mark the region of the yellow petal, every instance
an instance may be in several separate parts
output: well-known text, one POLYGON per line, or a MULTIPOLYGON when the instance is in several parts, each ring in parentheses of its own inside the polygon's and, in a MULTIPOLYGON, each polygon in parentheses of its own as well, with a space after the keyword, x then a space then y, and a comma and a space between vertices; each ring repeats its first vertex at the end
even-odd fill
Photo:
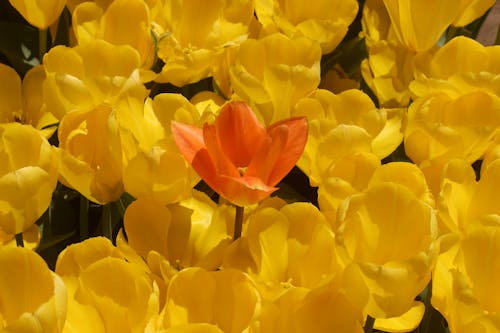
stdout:
POLYGON ((392 162, 383 165, 375 170, 368 186, 373 186, 381 183, 390 182, 402 185, 414 193, 415 196, 433 207, 434 203, 434 200, 428 188, 426 180, 423 173, 415 164, 404 162, 392 162))
POLYGON ((498 313, 500 310, 500 301, 494 296, 498 294, 500 288, 497 282, 500 272, 500 260, 497 254, 500 249, 500 219, 497 217, 497 226, 483 227, 476 228, 467 233, 461 244, 463 251, 466 271, 472 282, 472 288, 483 309, 491 313, 498 313), (488 269, 484 270, 485 264, 488 269))
POLYGON ((93 263, 107 257, 113 257, 120 258, 122 257, 120 253, 112 244, 109 240, 103 237, 95 237, 69 246, 60 253, 58 257, 55 270, 57 274, 63 277, 68 276, 77 276, 89 266, 93 263))
POLYGON ((354 1, 344 1, 340 2, 324 0, 317 1, 312 6, 300 1, 275 2, 268 0, 260 0, 256 2, 256 15, 263 24, 265 30, 270 30, 275 26, 289 37, 296 36, 304 36, 310 39, 320 42, 323 54, 331 52, 338 44, 347 32, 347 28, 354 19, 358 10, 358 4, 354 1))
POLYGON ((19 119, 22 111, 21 82, 21 79, 14 69, 4 64, 0 64, 0 118, 1 122, 10 122, 17 118, 19 119))
POLYGON ((413 49, 417 51, 424 51, 429 49, 434 46, 447 27, 452 23, 459 13, 460 9, 456 4, 456 1, 449 0, 436 2, 416 1, 404 0, 406 1, 384 0, 384 2, 396 32, 401 42, 413 49), (431 12, 434 15, 427 15, 431 12))
POLYGON ((113 109, 107 105, 100 105, 94 109, 82 112, 72 112, 66 115, 60 125, 59 132, 59 151, 61 159, 61 165, 60 172, 66 184, 76 189, 90 200, 104 204, 111 201, 117 200, 123 191, 122 174, 122 157, 120 136, 118 124, 112 113, 113 109))
POLYGON ((145 2, 138 0, 121 0, 117 1, 113 1, 107 9, 102 18, 101 27, 102 25, 102 38, 107 41, 115 45, 121 45, 126 44, 135 48, 139 53, 141 57, 141 62, 144 67, 148 68, 153 64, 154 56, 153 42, 151 32, 151 24, 149 14, 149 8, 145 2))
POLYGON ((299 332, 347 332, 359 333, 363 332, 361 325, 361 309, 354 307, 342 292, 317 290, 309 293, 304 300, 293 317, 299 332), (339 315, 332 316, 332 312, 339 315))
POLYGON ((124 170, 123 179, 125 190, 136 198, 145 197, 153 198, 165 204, 177 202, 187 198, 191 193, 192 188, 199 179, 185 160, 179 153, 171 140, 165 140, 156 143, 149 151, 144 152, 140 152, 130 160, 124 170))
POLYGON ((171 281, 168 292, 165 310, 165 323, 168 328, 189 323, 203 323, 215 324, 225 332, 240 332, 246 329, 254 315, 260 300, 257 291, 247 276, 238 270, 228 269, 212 272, 197 268, 188 268, 178 273, 171 281))
POLYGON ((142 199, 138 199, 128 206, 124 216, 124 225, 127 235, 129 245, 140 255, 145 258, 149 252, 153 250, 168 258, 168 243, 167 239, 169 232, 169 228, 171 221, 171 214, 168 208, 153 200, 142 199))
POLYGON ((421 302, 415 301, 412 306, 411 309, 406 312, 400 316, 384 319, 385 318, 376 319, 375 321, 374 328, 380 330, 388 332, 410 332, 416 329, 419 325, 423 317, 425 310, 425 305, 421 302))
POLYGON ((138 267, 122 259, 107 257, 90 264, 80 275, 79 280, 80 285, 75 294, 75 301, 93 306, 102 316, 106 331, 119 331, 124 332, 143 331, 149 321, 155 320, 154 316, 159 314, 158 289, 154 286, 148 274, 138 267))
POLYGON ((0 284, 2 291, 0 298, 0 316, 3 320, 3 329, 9 332, 25 332, 58 331, 62 329, 66 314, 66 289, 61 279, 50 271, 43 259, 34 252, 24 248, 0 247, 0 266, 11 268, 7 270, 1 270, 0 275, 0 284))
POLYGON ((265 280, 277 283, 286 281, 286 274, 288 263, 288 250, 287 243, 288 223, 286 217, 278 211, 271 208, 265 208, 252 215, 248 222, 247 239, 248 237, 250 251, 253 258, 257 265, 259 275, 265 280))
POLYGON ((22 232, 30 227, 43 213, 49 206, 57 180, 58 159, 52 147, 40 133, 29 125, 21 125, 17 123, 10 123, 0 125, 0 142, 2 161, 0 165, 0 215, 2 215, 0 226, 5 232, 13 234, 22 232))
POLYGON ((484 173, 482 173, 470 203, 469 210, 467 215, 470 219, 479 217, 488 214, 493 214, 500 215, 500 210, 498 205, 494 199, 498 194, 499 189, 497 185, 500 180, 500 160, 496 160, 490 164, 484 173))
POLYGON ((12 6, 31 24, 36 27, 40 29, 46 29, 50 25, 56 21, 64 8, 66 1, 64 0, 59 0, 47 2, 38 0, 34 1, 24 0, 9 0, 12 6))
POLYGON ((351 196, 339 212, 340 226, 337 238, 351 259, 347 259, 348 264, 344 272, 344 281, 346 289, 353 291, 347 295, 356 304, 363 307, 367 313, 376 318, 384 318, 398 316, 409 310, 414 298, 426 285, 430 278, 430 272, 437 253, 435 241, 436 233, 436 222, 432 208, 418 199, 411 191, 401 185, 390 183, 382 183, 371 187, 362 194, 351 196))
POLYGON ((319 72, 319 62, 321 51, 319 46, 306 38, 288 38, 280 34, 274 34, 258 40, 248 40, 241 45, 233 67, 230 70, 231 81, 236 94, 248 103, 266 125, 290 117, 290 110, 300 98, 305 96, 318 86, 320 81, 319 72))
POLYGON ((454 26, 464 26, 470 23, 476 19, 482 16, 488 9, 494 5, 496 1, 492 0, 467 0, 465 1, 461 1, 462 4, 461 13, 458 18, 457 17, 453 23, 454 26))

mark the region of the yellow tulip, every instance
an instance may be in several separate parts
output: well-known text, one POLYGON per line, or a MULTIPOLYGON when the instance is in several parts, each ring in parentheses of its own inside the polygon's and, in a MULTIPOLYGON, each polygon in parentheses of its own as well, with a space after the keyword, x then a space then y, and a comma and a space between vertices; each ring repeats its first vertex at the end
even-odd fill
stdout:
POLYGON ((338 208, 343 200, 352 195, 364 191, 368 186, 368 184, 373 174, 381 164, 380 159, 372 153, 362 152, 341 156, 333 167, 329 169, 322 179, 321 183, 318 187, 318 203, 322 213, 327 217, 328 221, 336 231, 338 227, 336 220, 338 208))
POLYGON ((123 192, 122 173, 122 153, 119 128, 111 107, 107 105, 100 105, 90 110, 74 111, 66 114, 60 124, 58 135, 59 139, 60 173, 62 182, 68 186, 73 188, 92 201, 102 204, 117 200, 123 192))
POLYGON ((232 232, 229 227, 234 219, 234 209, 228 205, 216 205, 205 195, 195 191, 192 197, 177 204, 166 206, 157 201, 147 198, 141 198, 132 203, 127 209, 124 218, 124 225, 128 238, 128 245, 144 258, 148 258, 149 253, 155 251, 168 261, 171 266, 180 269, 185 267, 196 266, 203 267, 207 269, 215 269, 221 264, 223 251, 229 244, 232 232))
POLYGON ((39 0, 9 0, 12 6, 32 25, 40 29, 45 29, 57 20, 59 17, 66 4, 66 0, 55 0, 51 1, 39 0))
POLYGON ((408 86, 413 79, 413 60, 416 52, 401 43, 396 37, 389 16, 382 0, 366 0, 363 10, 362 25, 368 52, 368 59, 363 60, 361 67, 361 72, 365 81, 377 97, 380 105, 386 107, 398 107, 407 106, 410 101, 410 94, 408 90, 408 86))
POLYGON ((424 177, 410 181, 410 172, 401 165, 375 179, 368 189, 361 193, 352 195, 345 200, 339 209, 338 216, 340 226, 337 232, 336 237, 345 266, 343 280, 344 288, 349 291, 346 296, 356 305, 363 308, 364 312, 375 318, 388 318, 402 315, 410 309, 414 299, 428 284, 437 254, 438 247, 435 241, 437 234, 437 226, 434 212, 431 206, 415 194, 422 191, 418 189, 424 177), (400 175, 390 177, 390 175, 399 171, 400 175))
POLYGON ((299 36, 303 36, 320 43, 323 54, 330 53, 340 43, 347 32, 348 27, 354 19, 358 10, 358 2, 351 0, 323 0, 312 3, 307 3, 302 1, 286 0, 277 1, 273 0, 257 0, 255 4, 256 15, 263 26, 263 31, 279 31, 290 37, 299 36))
POLYGON ((53 148, 41 134, 31 126, 14 123, 0 124, 0 153, 3 157, 0 169, 0 206, 2 207, 0 215, 0 228, 6 232, 12 234, 20 233, 28 229, 44 212, 48 207, 52 198, 52 193, 56 187, 58 174, 58 158, 53 148))
POLYGON ((42 91, 42 84, 45 78, 44 70, 42 66, 37 66, 32 68, 26 73, 22 83, 20 78, 16 72, 10 67, 0 63, 0 122, 20 122, 24 124, 29 124, 41 131, 47 139, 55 132, 57 120, 44 106, 42 91))
POLYGON ((115 46, 102 40, 96 40, 72 48, 61 46, 53 47, 44 57, 44 66, 47 77, 43 84, 43 93, 47 109, 51 111, 57 119, 61 119, 66 113, 76 110, 86 110, 105 103, 117 108, 129 108, 129 103, 136 103, 142 105, 148 93, 142 82, 139 74, 140 58, 136 50, 127 45, 115 46))
POLYGON ((310 292, 304 299, 303 302, 297 310, 295 314, 295 320, 297 327, 297 332, 334 332, 359 333, 363 332, 360 319, 361 315, 360 309, 351 303, 346 295, 349 291, 344 292, 335 292, 319 290, 310 292))
POLYGON ((236 47, 248 37, 250 24, 253 20, 253 1, 245 0, 235 2, 224 0, 208 2, 201 0, 190 1, 183 0, 174 2, 168 1, 158 2, 157 14, 155 19, 159 36, 158 45, 158 55, 165 63, 157 81, 164 82, 169 82, 177 86, 182 86, 186 84, 195 82, 212 75, 214 71, 220 64, 226 48, 236 47))
POLYGON ((362 312, 351 304, 343 292, 329 288, 320 288, 310 291, 306 288, 290 287, 273 302, 263 302, 263 306, 261 312, 255 320, 251 333, 295 333, 318 332, 334 332, 357 333, 363 332, 362 325, 362 312))
POLYGON ((148 274, 133 264, 121 259, 107 257, 94 263, 81 273, 78 280, 79 284, 74 297, 74 301, 86 305, 92 306, 100 315, 107 332, 141 332, 156 319, 159 313, 159 300, 158 289, 152 282, 148 274))
POLYGON ((289 38, 281 34, 275 34, 256 40, 250 39, 242 43, 235 60, 235 64, 230 69, 231 84, 236 94, 246 102, 256 113, 259 119, 268 125, 277 121, 290 118, 290 111, 300 98, 304 97, 313 91, 318 85, 320 81, 320 66, 321 50, 318 44, 304 37, 289 38))
POLYGON ((65 286, 60 277, 50 271, 43 259, 32 250, 18 247, 0 247, 0 266, 7 269, 0 270, 0 317, 0 332, 22 332, 26 333, 51 332, 61 332, 65 321, 67 295, 65 286))
POLYGON ((486 215, 500 215, 500 207, 494 198, 498 195, 499 189, 497 185, 500 180, 500 159, 491 163, 486 170, 482 171, 480 180, 479 180, 475 189, 469 205, 468 204, 467 217, 469 219, 474 219, 486 215))
POLYGON ((453 39, 440 48, 430 52, 420 54, 415 57, 415 80, 410 85, 410 89, 413 95, 420 97, 424 97, 436 92, 444 92, 452 98, 456 98, 464 94, 470 93, 480 90, 498 98, 500 95, 498 80, 500 80, 500 46, 484 46, 470 38, 460 36, 453 39), (461 54, 458 60, 456 54, 461 54))
POLYGON ((125 260, 124 255, 104 237, 87 239, 81 243, 72 245, 64 250, 57 259, 56 271, 61 276, 69 291, 68 304, 68 315, 64 328, 64 332, 80 332, 84 330, 95 332, 144 332, 148 329, 155 329, 159 314, 159 291, 157 286, 153 281, 149 271, 144 269, 144 266, 125 260))
POLYGON ((494 199, 497 194, 497 189, 496 185, 500 179, 500 160, 497 159, 482 167, 480 180, 476 182, 476 175, 470 164, 461 159, 454 159, 441 164, 431 165, 422 170, 426 173, 426 177, 434 182, 436 200, 441 233, 451 233, 462 234, 467 227, 473 220, 489 215, 499 215, 500 211, 494 199))
POLYGON ((154 48, 151 32, 151 22, 149 8, 145 2, 141 0, 119 0, 114 1, 105 8, 100 7, 97 2, 85 2, 77 6, 73 12, 73 27, 78 43, 82 44, 93 41, 95 39, 101 39, 115 45, 129 45, 136 49, 140 55, 141 61, 141 67, 148 69, 152 66, 155 59, 154 48))
POLYGON ((500 262, 497 255, 500 248, 500 220, 499 215, 490 215, 481 218, 469 221, 469 225, 461 240, 451 233, 441 242, 445 244, 443 252, 439 257, 433 277, 433 286, 432 305, 444 316, 448 323, 451 332, 470 332, 474 331, 493 332, 500 330, 500 317, 499 312, 500 304, 495 296, 498 292, 498 279, 500 275, 500 262), (483 267, 488 267, 487 271, 483 267))
POLYGON ((237 333, 247 330, 252 319, 259 309, 260 301, 259 293, 248 276, 239 270, 227 269, 212 272, 199 268, 187 268, 175 275, 171 281, 168 289, 166 305, 163 313, 165 327, 173 327, 194 323, 203 323, 214 324, 224 332, 237 333))
POLYGON ((249 216, 240 239, 227 249, 223 263, 223 267, 234 267, 249 273, 256 282, 265 300, 275 300, 289 288, 295 287, 304 288, 308 290, 324 286, 341 275, 341 266, 335 250, 335 237, 323 214, 315 207, 307 203, 294 203, 279 207, 265 206, 256 208, 249 216))
POLYGON ((402 110, 395 110, 377 109, 369 96, 358 90, 348 90, 336 95, 326 90, 319 89, 297 102, 292 112, 292 116, 307 116, 309 125, 309 136, 304 153, 299 161, 298 165, 310 178, 312 184, 319 184, 329 170, 344 157, 356 153, 368 153, 372 152, 381 159, 395 150, 402 140, 400 130, 402 119, 402 110))
POLYGON ((403 44, 416 51, 426 51, 433 47, 446 29, 455 19, 460 13, 460 8, 455 0, 434 1, 416 0, 418 1, 406 0, 402 1, 392 0, 383 0, 398 38, 403 44))
POLYGON ((73 244, 64 249, 59 255, 57 259, 55 272, 62 277, 72 276, 76 277, 89 266, 95 262, 107 257, 121 258, 123 257, 119 250, 113 246, 109 240, 103 237, 93 237, 82 242, 73 244))
POLYGON ((369 187, 385 183, 393 183, 405 186, 408 189, 420 200, 424 203, 432 207, 435 205, 434 197, 428 187, 426 179, 424 174, 415 164, 403 162, 391 162, 381 166, 374 171, 367 186, 369 187))
POLYGON ((405 132, 405 147, 406 153, 415 163, 419 164, 427 160, 461 158, 471 163, 479 159, 491 146, 500 126, 500 99, 483 91, 475 91, 453 98, 443 93, 436 93, 420 98, 413 102, 408 111, 407 126, 405 132))
POLYGON ((466 25, 485 13, 495 2, 491 0, 462 0, 458 1, 448 0, 443 1, 409 0, 400 1, 396 0, 383 0, 394 28, 396 34, 400 42, 411 49, 419 52, 426 51, 435 46, 440 37, 451 24, 458 26, 466 25))
POLYGON ((168 138, 157 142, 149 150, 138 152, 133 158, 129 160, 124 170, 123 177, 124 187, 128 193, 137 198, 142 198, 151 197, 165 204, 173 203, 181 201, 189 196, 193 187, 199 180, 199 178, 182 156, 179 153, 175 144, 171 138, 168 138))
POLYGON ((14 69, 4 64, 0 64, 0 122, 13 122, 16 118, 20 118, 22 111, 22 90, 21 79, 14 69))
POLYGON ((497 255, 500 244, 500 210, 495 198, 498 194, 498 184, 500 180, 500 159, 490 161, 481 171, 481 178, 476 182, 476 175, 469 163, 463 160, 455 159, 433 167, 443 169, 436 172, 440 181, 437 200, 439 216, 444 226, 443 231, 449 233, 442 235, 440 241, 441 251, 433 275, 433 285, 432 304, 447 319, 451 332, 461 332, 478 331, 493 332, 500 329, 500 319, 499 315, 500 303, 493 297, 498 291, 498 277, 500 273, 500 262, 497 255))
POLYGON ((123 176, 125 190, 137 198, 149 197, 166 204, 177 202, 190 196, 192 188, 200 179, 180 153, 174 143, 170 128, 170 121, 177 120, 198 125, 207 115, 204 111, 199 112, 196 107, 181 95, 177 94, 158 94, 153 100, 147 100, 142 111, 131 109, 123 109, 117 115, 121 128, 123 146, 127 160, 123 176))

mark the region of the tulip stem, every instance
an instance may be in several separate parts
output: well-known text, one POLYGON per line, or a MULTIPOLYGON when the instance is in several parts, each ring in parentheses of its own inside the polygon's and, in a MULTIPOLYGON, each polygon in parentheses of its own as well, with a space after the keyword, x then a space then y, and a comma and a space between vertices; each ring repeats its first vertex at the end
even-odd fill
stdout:
POLYGON ((102 231, 103 235, 111 241, 113 241, 113 230, 112 221, 111 208, 110 204, 104 204, 102 208, 102 231))
POLYGON ((47 41, 48 29, 38 29, 39 45, 39 63, 42 64, 43 60, 43 56, 45 55, 47 48, 47 41))
POLYGON ((19 247, 24 247, 23 234, 21 233, 17 233, 19 234, 15 234, 16 245, 19 247))
POLYGON ((372 333, 372 330, 375 322, 375 318, 374 318, 370 316, 368 314, 365 322, 364 331, 366 333, 372 333))
POLYGON ((235 205, 236 210, 234 228, 234 232, 233 239, 234 241, 240 238, 242 230, 243 219, 244 207, 235 205))
POLYGON ((89 200, 82 195, 80 196, 79 219, 80 237, 80 241, 82 241, 88 238, 89 234, 89 200))

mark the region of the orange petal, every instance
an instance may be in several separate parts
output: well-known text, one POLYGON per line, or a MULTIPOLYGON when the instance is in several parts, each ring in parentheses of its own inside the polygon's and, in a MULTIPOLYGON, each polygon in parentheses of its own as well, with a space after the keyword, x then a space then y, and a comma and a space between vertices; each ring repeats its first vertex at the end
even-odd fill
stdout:
POLYGON ((272 125, 268 129, 268 141, 263 144, 249 165, 246 175, 259 178, 265 183, 270 186, 276 185, 293 167, 302 154, 307 138, 307 123, 305 118, 293 118, 278 122, 272 125))
POLYGON ((207 149, 203 148, 197 153, 193 159, 191 164, 193 168, 204 181, 215 191, 219 193, 220 184, 219 183, 215 165, 212 160, 210 155, 207 149))
POLYGON ((266 136, 266 129, 258 120, 254 113, 247 104, 240 102, 232 102, 225 105, 220 112, 215 123, 220 141, 221 147, 224 152, 236 167, 244 167, 248 166, 253 156, 264 140, 266 136))
POLYGON ((171 121, 171 130, 176 144, 182 154, 191 165, 195 156, 199 151, 205 147, 203 139, 203 133, 201 129, 193 126, 174 121, 171 121))
POLYGON ((300 158, 302 154, 306 144, 308 136, 308 125, 305 117, 296 117, 280 121, 271 125, 268 129, 268 133, 270 133, 279 127, 284 125, 288 127, 288 135, 285 147, 278 158, 278 164, 277 162, 269 177, 268 184, 272 185, 276 184, 287 175, 300 158))
MULTIPOLYGON (((233 177, 239 177, 240 174, 237 168, 223 150, 221 140, 218 135, 217 127, 214 125, 205 124, 203 128, 203 135, 205 144, 211 159, 215 165, 216 173, 219 175, 223 175, 233 177)), ((231 140, 231 138, 226 138, 226 140, 231 140)))
POLYGON ((268 186, 262 182, 259 178, 245 176, 241 177, 231 177, 223 176, 218 180, 221 187, 218 193, 231 202, 239 206, 244 206, 254 204, 259 202, 268 196, 278 188, 268 186))
POLYGON ((279 162, 278 158, 281 154, 286 145, 289 129, 285 126, 280 126, 268 134, 266 140, 254 157, 248 167, 246 174, 249 177, 255 177, 261 179, 265 183, 269 185, 269 178, 275 166, 279 162))

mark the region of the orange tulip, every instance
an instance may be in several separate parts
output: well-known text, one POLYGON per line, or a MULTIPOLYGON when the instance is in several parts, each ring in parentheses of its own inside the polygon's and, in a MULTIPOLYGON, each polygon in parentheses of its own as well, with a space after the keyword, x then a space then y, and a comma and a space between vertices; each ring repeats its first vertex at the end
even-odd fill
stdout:
POLYGON ((306 118, 302 117, 291 118, 277 122, 266 128, 259 121, 249 106, 242 102, 231 102, 224 105, 213 124, 204 124, 203 129, 173 121, 171 126, 175 141, 182 154, 206 183, 220 195, 236 205, 242 206, 256 203, 268 196, 277 189, 275 185, 291 170, 303 152, 307 139, 307 123, 306 118))

